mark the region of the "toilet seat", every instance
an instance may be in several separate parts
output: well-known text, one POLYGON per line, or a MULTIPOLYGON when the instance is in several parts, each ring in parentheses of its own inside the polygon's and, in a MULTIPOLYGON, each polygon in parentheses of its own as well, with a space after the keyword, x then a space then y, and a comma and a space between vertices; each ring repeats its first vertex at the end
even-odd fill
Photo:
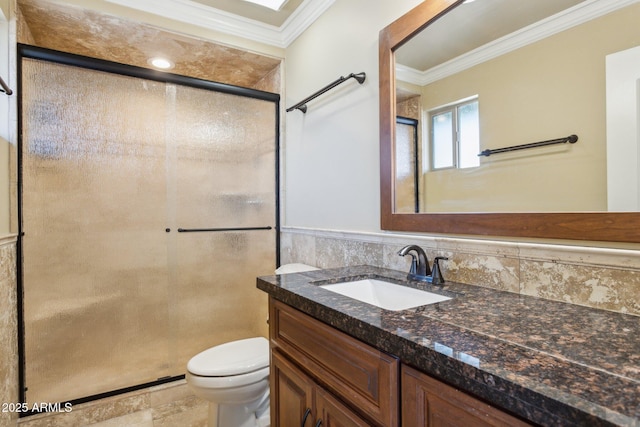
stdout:
POLYGON ((236 381, 247 383, 254 373, 266 370, 268 376, 269 356, 269 341, 262 337, 256 337, 225 343, 203 351, 190 359, 187 365, 187 370, 191 375, 199 377, 216 378, 223 382, 225 378, 238 377, 236 381))
POLYGON ((194 386, 209 389, 225 389, 241 387, 253 384, 268 379, 269 373, 269 366, 249 373, 243 374, 217 377, 201 376, 188 372, 186 375, 187 382, 194 386))

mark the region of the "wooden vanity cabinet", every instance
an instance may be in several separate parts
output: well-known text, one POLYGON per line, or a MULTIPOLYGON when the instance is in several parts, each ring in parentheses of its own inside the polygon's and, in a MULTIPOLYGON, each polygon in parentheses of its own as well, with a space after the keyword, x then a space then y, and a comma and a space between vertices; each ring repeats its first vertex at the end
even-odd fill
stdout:
POLYGON ((272 350, 271 401, 272 425, 280 427, 301 426, 306 410, 310 408, 314 423, 308 420, 304 425, 316 426, 319 419, 323 426, 368 426, 397 427, 399 423, 398 401, 399 397, 399 363, 397 359, 355 339, 291 307, 270 298, 270 334, 272 350))
POLYGON ((368 426, 391 427, 508 427, 528 426, 528 424, 467 394, 399 362, 397 358, 382 352, 270 297, 271 381, 271 425, 279 427, 315 427, 319 426, 348 427, 368 426))
POLYGON ((530 425, 461 391, 456 389, 406 365, 402 365, 401 376, 403 402, 402 409, 402 427, 451 427, 455 426, 476 427, 522 427, 530 425))

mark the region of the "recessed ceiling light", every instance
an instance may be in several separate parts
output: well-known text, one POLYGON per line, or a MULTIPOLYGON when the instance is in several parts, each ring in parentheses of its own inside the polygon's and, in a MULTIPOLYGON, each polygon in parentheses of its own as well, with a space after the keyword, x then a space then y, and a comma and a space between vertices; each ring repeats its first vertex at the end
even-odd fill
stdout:
POLYGON ((245 0, 245 1, 269 8, 276 11, 279 11, 284 4, 285 4, 287 0, 245 0))
POLYGON ((168 59, 160 57, 155 57, 150 59, 149 59, 148 63, 154 67, 160 69, 165 70, 172 69, 175 65, 173 62, 168 59))

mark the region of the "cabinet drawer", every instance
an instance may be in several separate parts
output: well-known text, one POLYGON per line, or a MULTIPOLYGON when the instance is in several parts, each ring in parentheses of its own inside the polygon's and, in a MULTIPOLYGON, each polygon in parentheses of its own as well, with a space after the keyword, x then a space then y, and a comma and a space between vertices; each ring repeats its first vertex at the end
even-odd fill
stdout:
POLYGON ((278 348, 312 376, 317 381, 377 425, 398 426, 398 404, 399 364, 397 359, 365 344, 301 312, 270 298, 270 334, 273 346, 278 348))
POLYGON ((530 425, 502 411, 414 369, 402 365, 402 394, 403 398, 402 419, 402 427, 525 427, 530 425))

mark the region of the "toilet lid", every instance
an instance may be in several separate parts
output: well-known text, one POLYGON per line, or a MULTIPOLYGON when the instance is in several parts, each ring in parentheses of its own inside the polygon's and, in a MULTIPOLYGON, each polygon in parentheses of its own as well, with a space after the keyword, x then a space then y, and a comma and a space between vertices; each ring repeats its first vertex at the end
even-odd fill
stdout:
POLYGON ((218 377, 242 374, 252 372, 269 366, 269 341, 262 337, 252 338, 229 342, 213 347, 198 354, 189 360, 187 367, 188 371, 193 374, 200 376, 205 376, 218 377))

